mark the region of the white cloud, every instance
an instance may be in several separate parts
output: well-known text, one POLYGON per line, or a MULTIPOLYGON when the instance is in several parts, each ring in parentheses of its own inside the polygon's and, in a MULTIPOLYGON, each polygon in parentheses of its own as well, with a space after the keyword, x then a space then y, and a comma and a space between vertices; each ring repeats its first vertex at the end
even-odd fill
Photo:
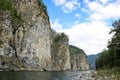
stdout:
POLYGON ((51 22, 51 24, 52 28, 56 30, 57 31, 62 30, 63 26, 64 25, 60 24, 59 19, 57 19, 53 22, 51 22))
POLYGON ((88 54, 95 54, 100 52, 104 49, 106 48, 107 42, 110 37, 110 35, 108 34, 110 30, 110 27, 106 26, 107 25, 103 22, 88 22, 86 23, 82 23, 75 25, 73 25, 73 27, 68 29, 62 30, 64 32, 69 35, 70 40, 70 44, 72 44, 81 48, 88 54))
MULTIPOLYGON (((105 49, 107 45, 108 39, 110 39, 112 35, 109 35, 110 29, 111 27, 107 25, 113 24, 111 23, 106 22, 106 20, 111 20, 120 18, 120 0, 115 0, 117 1, 111 2, 114 0, 96 0, 92 1, 88 0, 84 0, 85 2, 83 3, 85 3, 84 7, 81 8, 81 11, 85 12, 88 16, 87 17, 87 21, 89 22, 80 23, 79 21, 75 21, 72 23, 70 24, 74 24, 67 29, 63 29, 63 25, 60 24, 59 21, 60 20, 53 22, 52 27, 54 27, 55 30, 56 28, 58 32, 64 32, 69 35, 70 40, 70 44, 77 46, 80 48, 81 48, 88 54, 95 54, 100 52, 104 49, 105 49)), ((74 10, 78 9, 78 1, 76 0, 76 3, 74 3, 70 1, 72 3, 68 3, 70 2, 66 0, 66 2, 62 5, 60 6, 64 9, 61 9, 65 12, 70 12, 74 10)), ((80 15, 78 11, 75 15, 75 17, 79 17, 82 18, 81 13, 80 15)), ((80 7, 80 4, 79 5, 80 7)))
POLYGON ((66 5, 63 5, 61 9, 64 11, 62 12, 68 13, 72 12, 74 10, 78 9, 80 7, 80 3, 76 0, 71 0, 73 1, 69 1, 64 4, 66 5))
POLYGON ((100 1, 99 3, 99 1, 95 1, 87 3, 87 8, 85 8, 89 11, 90 15, 89 13, 90 17, 89 15, 89 20, 107 20, 113 18, 113 19, 118 18, 120 17, 120 11, 119 13, 120 9, 120 2, 116 1, 117 2, 108 2, 113 0, 100 0, 100 1), (108 4, 104 5, 103 5, 100 3, 101 2, 105 4, 106 3, 108 4))
POLYGON ((103 15, 103 17, 105 17, 107 19, 120 17, 120 11, 119 13, 120 9, 120 5, 117 5, 116 3, 114 4, 110 4, 104 7, 102 11, 101 9, 100 11, 103 15))
POLYGON ((84 0, 84 1, 86 4, 90 2, 89 0, 84 0))
MULTIPOLYGON (((96 21, 94 23, 94 21, 92 22, 86 22, 84 23, 74 24, 71 28, 67 29, 60 29, 56 31, 60 32, 64 32, 68 35, 69 35, 70 44, 71 44, 83 49, 87 54, 95 54, 100 52, 104 49, 106 48, 108 40, 111 36, 108 34, 110 30, 110 26, 109 28, 104 22, 98 21, 100 22, 96 21)), ((59 22, 58 24, 60 24, 59 22)))
POLYGON ((80 2, 79 4, 78 0, 54 0, 52 1, 56 4, 54 5, 60 6, 63 12, 68 13, 72 12, 74 10, 78 9, 80 6, 80 2))
POLYGON ((55 4, 57 6, 63 5, 66 1, 67 0, 52 0, 55 4))
POLYGON ((81 11, 85 13, 90 14, 90 12, 87 8, 83 7, 85 8, 81 8, 81 11))
POLYGON ((98 1, 102 2, 103 6, 104 5, 110 0, 100 0, 98 1))
POLYGON ((77 13, 75 15, 76 18, 80 19, 81 18, 81 14, 77 13))

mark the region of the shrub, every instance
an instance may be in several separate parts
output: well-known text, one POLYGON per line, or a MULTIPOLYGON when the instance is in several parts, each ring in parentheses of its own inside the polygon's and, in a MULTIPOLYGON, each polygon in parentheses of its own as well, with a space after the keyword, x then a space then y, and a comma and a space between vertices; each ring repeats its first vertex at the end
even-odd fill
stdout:
POLYGON ((0 11, 4 11, 9 10, 10 12, 10 16, 11 14, 13 27, 15 29, 17 29, 22 22, 21 15, 18 13, 16 7, 15 9, 15 5, 14 0, 0 0, 0 11))
POLYGON ((38 0, 38 4, 41 11, 45 11, 47 14, 47 8, 45 4, 44 6, 44 2, 43 4, 42 0, 38 0))
POLYGON ((57 35, 54 39, 53 41, 56 42, 67 42, 69 40, 67 36, 66 37, 65 33, 59 33, 61 34, 57 34, 57 35))

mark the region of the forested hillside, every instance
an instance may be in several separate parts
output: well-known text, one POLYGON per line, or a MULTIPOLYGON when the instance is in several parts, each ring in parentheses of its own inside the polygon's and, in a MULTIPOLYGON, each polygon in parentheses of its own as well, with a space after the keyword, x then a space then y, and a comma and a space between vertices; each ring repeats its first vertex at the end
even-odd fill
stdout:
POLYGON ((87 58, 90 65, 90 69, 95 70, 96 69, 95 62, 97 58, 98 58, 100 54, 96 54, 94 55, 88 55, 87 58))

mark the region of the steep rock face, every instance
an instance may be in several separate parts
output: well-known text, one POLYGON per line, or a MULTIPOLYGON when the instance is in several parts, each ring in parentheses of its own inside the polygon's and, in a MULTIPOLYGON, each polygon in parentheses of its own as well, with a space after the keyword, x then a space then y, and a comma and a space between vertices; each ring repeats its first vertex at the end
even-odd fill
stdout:
POLYGON ((52 69, 55 70, 70 70, 71 69, 70 64, 70 56, 68 42, 68 37, 63 33, 58 33, 58 34, 54 32, 53 33, 52 48, 52 54, 51 52, 52 60, 52 69))
POLYGON ((49 18, 46 11, 46 6, 40 1, 42 0, 2 0, 0 3, 4 4, 5 5, 0 5, 0 69, 15 70, 71 70, 69 69, 76 70, 84 70, 89 69, 89 66, 86 60, 86 55, 82 52, 74 52, 70 47, 70 52, 69 50, 69 46, 68 42, 69 40, 67 36, 63 33, 56 33, 55 31, 51 31, 50 23, 49 22, 49 18), (71 57, 70 55, 71 51, 76 54, 71 54, 71 57), (6 7, 6 4, 10 4, 9 6, 7 5, 6 7))
POLYGON ((87 59, 87 57, 83 50, 80 49, 74 46, 71 45, 69 46, 70 50, 70 56, 71 60, 70 58, 71 62, 71 69, 74 70, 89 70, 89 65, 87 59))
POLYGON ((43 3, 37 2, 37 0, 19 0, 21 1, 15 0, 15 6, 17 10, 17 14, 18 12, 21 16, 22 20, 22 24, 17 24, 17 25, 13 27, 12 21, 13 17, 11 15, 9 11, 3 11, 1 14, 2 16, 0 20, 0 23, 2 23, 0 26, 1 31, 0 34, 0 48, 1 62, 1 66, 6 66, 11 67, 13 68, 17 66, 19 69, 34 70, 51 70, 51 54, 50 32, 50 27, 49 20, 44 7, 41 10, 41 4, 43 7, 43 3), (9 59, 11 60, 8 60, 9 59))
MULTIPOLYGON (((39 60, 39 64, 42 70, 43 69, 50 70, 51 68, 51 58, 50 51, 51 53, 50 44, 51 46, 50 39, 50 26, 48 16, 44 8, 45 7, 41 8, 39 7, 44 6, 42 5, 44 4, 39 2, 39 6, 37 0, 20 0, 22 1, 18 1, 17 7, 23 18, 23 21, 25 18, 24 28, 25 28, 27 32, 25 34, 23 43, 24 42, 25 42, 25 46, 26 46, 23 51, 22 58, 23 56, 24 53, 25 54, 24 57, 27 55, 29 55, 29 58, 33 61, 34 57, 38 57, 34 60, 39 60), (35 56, 33 55, 36 54, 35 56), (26 43, 27 41, 27 45, 26 43), (31 54, 31 58, 30 56, 31 54), (29 26, 26 26, 27 25, 29 26), (25 51, 27 52, 24 52, 25 51)), ((34 64, 35 62, 30 62, 34 64)), ((29 62, 29 59, 27 61, 29 62)))
POLYGON ((6 57, 11 57, 13 52, 14 53, 15 53, 12 47, 11 46, 11 42, 10 44, 12 37, 13 39, 13 32, 12 34, 13 30, 11 22, 12 18, 10 15, 10 11, 6 11, 2 12, 1 10, 0 15, 0 67, 6 67, 7 69, 8 65, 8 60, 7 62, 6 57))

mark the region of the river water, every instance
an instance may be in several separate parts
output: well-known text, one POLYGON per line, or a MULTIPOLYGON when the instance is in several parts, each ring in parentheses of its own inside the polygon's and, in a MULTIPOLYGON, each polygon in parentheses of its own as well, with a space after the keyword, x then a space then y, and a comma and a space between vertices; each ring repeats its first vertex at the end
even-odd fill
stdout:
POLYGON ((28 71, 19 71, 15 72, 13 71, 10 71, 6 72, 0 72, 0 80, 93 80, 91 77, 91 72, 89 71, 63 71, 65 72, 57 71, 46 72, 42 72, 28 71))

